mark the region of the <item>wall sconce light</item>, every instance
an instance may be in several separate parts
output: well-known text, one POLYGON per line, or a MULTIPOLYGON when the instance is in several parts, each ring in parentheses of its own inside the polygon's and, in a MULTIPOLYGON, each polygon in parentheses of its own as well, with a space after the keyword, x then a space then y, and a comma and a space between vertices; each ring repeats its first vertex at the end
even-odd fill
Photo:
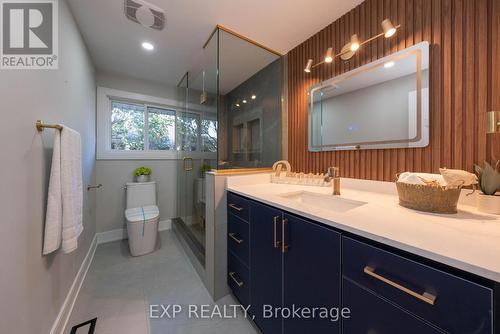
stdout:
POLYGON ((350 49, 352 51, 357 51, 359 49, 360 45, 360 43, 357 35, 355 34, 351 36, 350 49))
POLYGON ((324 60, 325 63, 331 63, 333 60, 333 48, 331 47, 330 46, 327 50, 324 60))
POLYGON ((357 34, 352 35, 349 42, 341 49, 340 53, 334 55, 332 46, 328 48, 323 61, 313 64, 313 59, 308 59, 306 66, 304 69, 305 72, 310 73, 312 69, 322 64, 327 63, 331 63, 337 56, 344 60, 348 60, 353 57, 358 49, 362 46, 374 40, 383 36, 386 38, 393 36, 396 32, 401 26, 401 25, 394 26, 390 19, 384 19, 381 24, 383 32, 368 39, 364 41, 360 42, 357 34))
POLYGON ((394 35, 395 34, 397 29, 394 26, 390 20, 391 19, 384 19, 381 24, 384 32, 384 37, 387 38, 388 38, 394 35))
POLYGON ((490 134, 493 133, 500 133, 500 111, 489 111, 491 112, 487 112, 487 130, 486 132, 490 134))
POLYGON ((313 59, 308 59, 306 66, 304 70, 305 72, 309 73, 311 72, 312 62, 313 64, 313 59))

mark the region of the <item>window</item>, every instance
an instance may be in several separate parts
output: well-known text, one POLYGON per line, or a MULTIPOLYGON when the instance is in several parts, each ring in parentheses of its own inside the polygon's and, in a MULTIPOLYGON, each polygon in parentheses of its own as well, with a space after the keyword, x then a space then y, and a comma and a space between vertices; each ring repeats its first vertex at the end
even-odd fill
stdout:
POLYGON ((175 111, 152 107, 148 107, 148 146, 150 150, 175 150, 175 129, 176 115, 175 111))
POLYGON ((216 115, 212 112, 192 110, 188 112, 179 109, 177 101, 164 99, 99 87, 98 92, 97 147, 97 159, 178 159, 178 151, 190 152, 190 157, 216 159, 217 145, 217 126, 216 115))
POLYGON ((210 119, 203 119, 201 123, 201 128, 202 150, 204 152, 217 152, 217 121, 210 119))
POLYGON ((119 150, 123 151, 136 150, 175 150, 175 124, 176 114, 175 110, 166 109, 133 103, 111 100, 111 150, 119 150))
POLYGON ((183 151, 198 151, 199 142, 198 138, 200 129, 200 115, 186 112, 182 112, 178 114, 177 122, 178 140, 178 150, 183 151))
POLYGON ((144 113, 144 106, 135 104, 112 101, 111 106, 111 150, 144 150, 144 126, 145 122, 144 113))

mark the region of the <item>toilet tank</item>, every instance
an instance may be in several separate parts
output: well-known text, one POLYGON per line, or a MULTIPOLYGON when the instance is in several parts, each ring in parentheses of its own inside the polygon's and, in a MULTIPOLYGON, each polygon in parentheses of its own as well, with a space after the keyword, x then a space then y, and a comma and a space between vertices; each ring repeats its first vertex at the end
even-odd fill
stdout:
POLYGON ((127 209, 132 208, 151 205, 156 205, 156 182, 136 182, 132 183, 126 183, 126 201, 127 209))

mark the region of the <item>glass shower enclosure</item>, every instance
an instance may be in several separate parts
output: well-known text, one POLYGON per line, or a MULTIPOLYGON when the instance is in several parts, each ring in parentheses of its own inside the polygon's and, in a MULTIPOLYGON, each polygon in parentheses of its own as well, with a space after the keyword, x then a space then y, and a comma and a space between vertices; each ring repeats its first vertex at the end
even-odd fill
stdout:
POLYGON ((178 85, 178 98, 180 102, 180 111, 177 118, 177 216, 174 220, 174 228, 182 238, 198 261, 200 269, 205 267, 206 226, 205 221, 205 171, 212 170, 271 167, 274 162, 282 158, 282 130, 283 110, 282 106, 283 70, 282 58, 279 54, 250 41, 233 32, 217 27, 203 47, 195 68, 186 73, 178 85))

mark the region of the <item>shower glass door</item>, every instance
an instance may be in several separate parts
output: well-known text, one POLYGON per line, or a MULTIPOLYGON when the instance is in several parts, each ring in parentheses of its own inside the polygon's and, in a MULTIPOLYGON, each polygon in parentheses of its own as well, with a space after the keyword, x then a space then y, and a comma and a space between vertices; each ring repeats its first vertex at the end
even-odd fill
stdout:
POLYGON ((177 171, 177 217, 174 221, 175 227, 203 267, 205 263, 206 226, 205 221, 205 195, 206 183, 205 172, 217 166, 217 47, 209 42, 204 49, 204 59, 202 68, 188 72, 178 86, 179 93, 180 109, 177 113, 176 130, 176 146, 178 154, 177 171))

